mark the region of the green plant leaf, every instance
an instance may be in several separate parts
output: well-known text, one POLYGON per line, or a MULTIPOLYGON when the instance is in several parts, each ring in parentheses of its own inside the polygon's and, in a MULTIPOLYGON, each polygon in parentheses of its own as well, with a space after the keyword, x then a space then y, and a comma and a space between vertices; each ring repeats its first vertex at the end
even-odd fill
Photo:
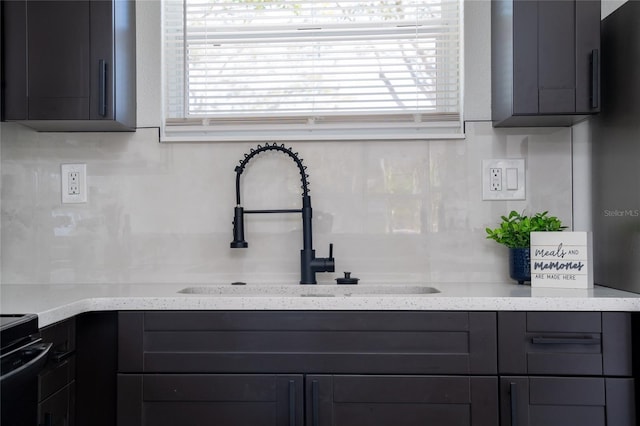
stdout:
POLYGON ((497 228, 493 229, 486 227, 487 239, 491 239, 510 248, 521 248, 530 246, 530 233, 538 231, 560 231, 566 228, 556 216, 548 216, 548 211, 537 213, 531 217, 519 213, 513 209, 508 216, 501 216, 502 221, 497 228))

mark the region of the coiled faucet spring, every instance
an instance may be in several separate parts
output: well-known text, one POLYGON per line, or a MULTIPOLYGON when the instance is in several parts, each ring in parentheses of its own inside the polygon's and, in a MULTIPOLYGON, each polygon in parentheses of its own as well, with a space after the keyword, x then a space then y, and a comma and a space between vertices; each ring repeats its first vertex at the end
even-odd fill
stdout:
POLYGON ((300 284, 317 284, 315 274, 319 272, 335 272, 335 261, 333 257, 333 244, 330 245, 328 258, 316 258, 312 242, 312 212, 308 178, 309 176, 306 172, 307 167, 303 165, 303 161, 292 148, 286 148, 284 144, 267 143, 263 146, 259 145, 243 156, 235 170, 236 174, 236 206, 234 211, 233 232, 233 240, 230 245, 231 248, 247 248, 248 244, 244 237, 244 214, 294 213, 301 213, 303 222, 303 248, 301 252, 301 275, 300 284), (241 206, 240 189, 240 178, 249 161, 259 154, 268 151, 279 151, 291 157, 299 169, 302 185, 302 209, 247 210, 241 206))

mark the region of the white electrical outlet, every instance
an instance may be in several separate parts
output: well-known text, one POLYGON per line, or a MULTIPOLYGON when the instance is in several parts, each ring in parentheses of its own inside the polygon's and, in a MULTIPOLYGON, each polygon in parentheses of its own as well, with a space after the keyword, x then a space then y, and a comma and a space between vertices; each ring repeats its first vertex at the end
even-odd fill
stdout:
POLYGON ((482 186, 483 200, 522 200, 526 199, 525 184, 525 159, 492 159, 492 160, 482 160, 482 186))
POLYGON ((62 203, 83 203, 87 202, 86 164, 61 164, 61 183, 62 203))
POLYGON ((79 172, 75 171, 72 171, 68 173, 68 191, 67 191, 69 195, 77 195, 80 193, 79 186, 79 172))
POLYGON ((489 175, 490 173, 490 182, 489 187, 490 191, 494 192, 495 191, 501 191, 502 189, 502 169, 500 168, 490 168, 489 175))

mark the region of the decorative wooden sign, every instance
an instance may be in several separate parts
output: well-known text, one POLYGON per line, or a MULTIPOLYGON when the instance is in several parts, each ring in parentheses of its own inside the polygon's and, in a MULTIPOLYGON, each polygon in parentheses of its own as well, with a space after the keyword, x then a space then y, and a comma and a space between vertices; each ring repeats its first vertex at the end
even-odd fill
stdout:
POLYGON ((545 287, 574 288, 584 289, 593 288, 592 234, 588 232, 532 232, 530 249, 531 265, 531 287, 545 287))

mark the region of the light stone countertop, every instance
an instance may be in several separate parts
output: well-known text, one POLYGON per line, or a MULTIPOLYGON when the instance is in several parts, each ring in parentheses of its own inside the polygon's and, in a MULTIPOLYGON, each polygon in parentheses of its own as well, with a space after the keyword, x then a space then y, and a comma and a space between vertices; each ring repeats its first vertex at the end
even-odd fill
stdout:
POLYGON ((598 286, 591 290, 543 289, 508 283, 454 283, 362 284, 356 286, 279 284, 251 283, 245 286, 188 284, 82 284, 66 285, 60 284, 44 285, 28 284, 0 286, 0 314, 34 313, 38 315, 40 328, 85 312, 119 310, 430 310, 461 310, 484 311, 514 310, 599 311, 640 311, 640 295, 598 286), (196 288, 205 294, 182 293, 178 291, 189 287, 196 288), (438 293, 424 293, 426 287, 435 287, 438 293))

